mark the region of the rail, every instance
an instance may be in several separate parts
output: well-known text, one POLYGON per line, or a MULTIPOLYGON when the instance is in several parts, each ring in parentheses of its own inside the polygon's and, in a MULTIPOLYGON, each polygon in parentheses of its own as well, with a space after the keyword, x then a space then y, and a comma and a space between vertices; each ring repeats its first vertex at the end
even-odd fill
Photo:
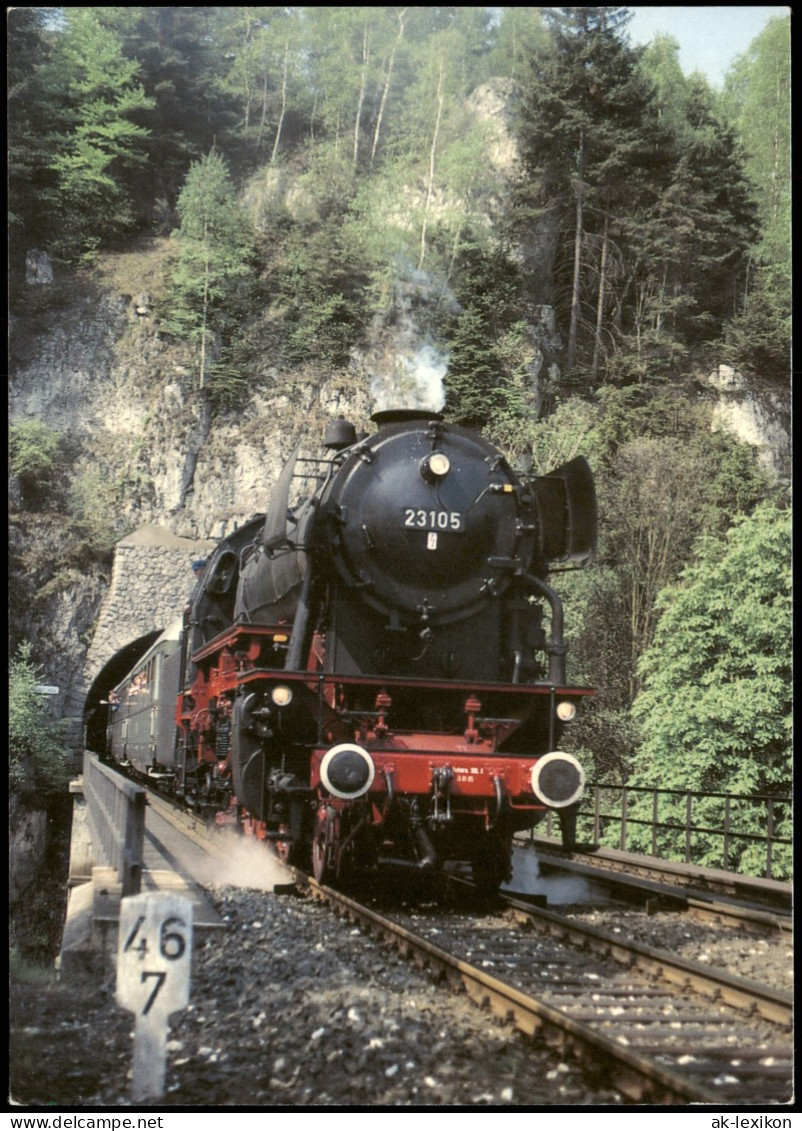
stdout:
POLYGON ((130 782, 100 762, 97 756, 87 751, 84 755, 83 770, 83 789, 87 807, 87 821, 93 845, 93 852, 96 862, 115 869, 122 888, 122 897, 140 893, 143 865, 146 795, 144 788, 130 782))
MULTIPOLYGON (((577 838, 607 847, 649 855, 659 858, 703 865, 767 878, 790 879, 790 837, 783 835, 790 821, 791 798, 616 785, 589 784, 577 821, 577 838), (786 860, 778 857, 778 846, 786 860)), ((551 835, 552 817, 550 812, 545 835, 551 835)))
POLYGON ((426 925, 427 915, 385 914, 296 872, 312 897, 329 903, 337 913, 465 991, 472 1000, 528 1035, 540 1032, 548 1044, 582 1060, 630 1100, 642 1104, 733 1104, 759 1087, 772 1093, 792 1076, 790 1029, 791 995, 639 943, 549 911, 505 899, 526 927, 519 940, 512 940, 508 922, 496 933, 483 910, 478 916, 478 936, 471 937, 471 914, 437 911, 426 925), (528 941, 541 935, 547 940, 547 957, 528 941), (460 941, 455 944, 448 920, 455 924, 460 941), (481 955, 481 967, 474 965, 471 955, 481 955), (751 1063, 757 1045, 759 1064, 751 1063))

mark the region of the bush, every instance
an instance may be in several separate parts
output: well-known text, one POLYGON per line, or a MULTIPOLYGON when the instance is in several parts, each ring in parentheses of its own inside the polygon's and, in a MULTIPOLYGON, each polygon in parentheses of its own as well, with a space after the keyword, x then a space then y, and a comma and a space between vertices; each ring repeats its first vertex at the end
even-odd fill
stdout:
POLYGON ((9 431, 9 468, 12 474, 18 478, 24 504, 32 509, 41 508, 48 493, 53 489, 56 471, 62 452, 62 434, 38 420, 21 420, 11 424, 9 431))
POLYGON ((43 671, 32 660, 32 647, 26 640, 19 648, 10 665, 9 692, 9 776, 11 791, 19 793, 48 793, 64 787, 68 778, 68 750, 64 744, 62 724, 50 718, 43 696, 37 690, 43 679, 43 671))
MULTIPOLYGON (((776 798, 778 820, 782 821, 792 789, 791 520, 790 513, 763 503, 750 517, 738 517, 724 538, 707 538, 700 544, 697 562, 683 572, 679 583, 663 591, 660 601, 661 614, 653 643, 641 661, 643 689, 632 710, 645 738, 628 785, 776 798)), ((743 812, 738 831, 763 838, 763 809, 757 805, 743 812)), ((777 846, 774 876, 782 879, 791 874, 789 846, 777 846)), ((762 853, 740 846, 740 859, 729 863, 742 871, 757 867, 762 853)), ((700 842, 695 862, 706 865, 716 860, 717 845, 700 842)))
POLYGON ((131 524, 122 510, 124 498, 124 488, 131 488, 133 484, 114 481, 101 466, 88 466, 75 475, 70 488, 69 497, 70 517, 66 529, 69 539, 66 557, 69 564, 80 567, 94 560, 111 562, 115 544, 131 530, 131 524))

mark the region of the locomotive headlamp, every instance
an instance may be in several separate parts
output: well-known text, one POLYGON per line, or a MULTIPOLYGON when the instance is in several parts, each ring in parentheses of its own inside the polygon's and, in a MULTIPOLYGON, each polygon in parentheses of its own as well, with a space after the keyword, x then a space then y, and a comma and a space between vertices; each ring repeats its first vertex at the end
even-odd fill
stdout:
POLYGON ((291 703, 293 696, 292 689, 285 685, 278 685, 272 689, 271 694, 272 702, 278 707, 286 707, 291 703))
POLYGON ((564 722, 568 722, 574 719, 576 715, 576 705, 569 701, 561 701, 556 708, 556 712, 559 719, 564 722))
POLYGON ((531 785, 533 793, 544 804, 552 808, 564 808, 579 800, 584 791, 585 775, 583 768, 574 756, 560 751, 554 751, 538 759, 531 772, 531 785))
POLYGON ((449 472, 451 465, 450 459, 445 453, 436 451, 427 456, 421 463, 421 472, 424 478, 431 482, 441 479, 449 472))
POLYGON ((362 796, 371 788, 375 775, 375 765, 368 752, 362 747, 352 743, 343 743, 331 748, 323 757, 320 767, 320 779, 327 791, 335 797, 347 800, 354 800, 362 796))

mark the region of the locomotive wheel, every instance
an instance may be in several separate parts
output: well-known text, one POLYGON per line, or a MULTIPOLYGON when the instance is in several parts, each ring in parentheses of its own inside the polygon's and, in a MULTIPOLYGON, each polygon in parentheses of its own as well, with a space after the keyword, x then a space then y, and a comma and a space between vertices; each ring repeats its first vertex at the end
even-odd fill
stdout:
MULTIPOLYGON (((293 845, 292 841, 288 840, 277 840, 272 842, 272 850, 284 866, 288 865, 292 862, 291 860, 293 845)), ((289 834, 289 825, 280 825, 277 832, 289 834)))
POLYGON ((338 823, 335 810, 328 805, 318 810, 316 828, 312 843, 312 858, 313 874, 317 882, 321 884, 331 883, 336 877, 336 868, 333 857, 338 823))

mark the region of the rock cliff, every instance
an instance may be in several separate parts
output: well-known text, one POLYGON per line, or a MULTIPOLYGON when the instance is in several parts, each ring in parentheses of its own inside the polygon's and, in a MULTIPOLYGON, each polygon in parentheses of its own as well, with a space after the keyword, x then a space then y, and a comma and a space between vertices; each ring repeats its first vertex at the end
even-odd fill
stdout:
POLYGON ((334 374, 325 379, 307 369, 282 380, 267 367, 236 413, 214 414, 195 387, 189 352, 162 338, 149 303, 150 275, 164 259, 166 241, 150 241, 103 264, 92 278, 59 279, 38 266, 29 307, 13 326, 9 412, 11 421, 39 420, 65 438, 65 450, 74 455, 66 474, 73 479, 92 474, 97 485, 97 521, 123 533, 145 527, 157 533, 135 540, 121 539, 113 574, 97 563, 73 566, 58 561, 65 523, 56 503, 32 515, 19 510, 12 517, 10 544, 18 573, 13 585, 12 636, 32 638, 49 680, 61 689, 54 709, 71 720, 73 745, 81 746, 81 720, 88 690, 113 648, 109 617, 125 625, 116 647, 162 627, 180 612, 193 581, 189 565, 225 531, 266 509, 272 487, 288 455, 299 442, 317 452, 328 420, 343 413, 364 428, 371 410, 369 394, 351 374, 334 374))

